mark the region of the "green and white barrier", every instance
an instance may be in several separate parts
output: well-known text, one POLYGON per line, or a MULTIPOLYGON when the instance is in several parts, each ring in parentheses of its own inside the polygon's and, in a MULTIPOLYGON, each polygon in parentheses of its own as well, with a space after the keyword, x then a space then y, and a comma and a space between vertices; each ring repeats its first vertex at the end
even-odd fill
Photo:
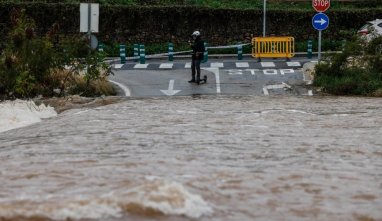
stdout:
POLYGON ((145 51, 145 47, 142 43, 139 48, 140 56, 140 64, 145 64, 146 58, 145 51))
POLYGON ((209 43, 205 42, 204 43, 205 50, 203 54, 203 58, 202 62, 204 63, 208 61, 208 44, 209 43))
POLYGON ((169 61, 173 61, 174 53, 174 48, 173 43, 169 43, 168 46, 168 59, 169 61))
MULTIPOLYGON (((134 44, 134 52, 133 57, 126 57, 126 53, 124 53, 124 57, 121 56, 121 63, 124 58, 124 62, 126 62, 126 60, 133 61, 137 61, 139 60, 143 65, 146 61, 146 58, 164 58, 168 57, 170 60, 169 56, 169 52, 150 55, 146 55, 145 52, 145 46, 143 45, 134 44)), ((247 45, 251 45, 251 43, 243 44, 239 44, 223 46, 210 46, 209 47, 207 43, 205 43, 205 48, 206 50, 203 55, 203 63, 208 61, 208 49, 220 49, 235 48, 237 49, 241 47, 241 48, 247 45)), ((191 50, 187 51, 172 52, 172 53, 173 59, 175 55, 189 54, 193 51, 191 50)), ((118 62, 118 60, 113 60, 110 62, 118 62)))
MULTIPOLYGON (((135 57, 139 57, 139 44, 134 44, 133 48, 134 47, 133 51, 134 49, 133 53, 134 58, 135 57)), ((139 59, 135 59, 135 62, 139 61, 137 60, 139 59)))
POLYGON ((312 57, 313 52, 312 45, 312 40, 308 40, 307 53, 307 58, 311 59, 312 57))
POLYGON ((121 44, 120 47, 120 58, 121 64, 125 64, 126 62, 126 46, 121 44))
POLYGON ((104 52, 104 46, 101 42, 98 46, 98 52, 104 52))
POLYGON ((237 48, 237 50, 238 60, 242 60, 243 58, 243 47, 240 42, 237 48))

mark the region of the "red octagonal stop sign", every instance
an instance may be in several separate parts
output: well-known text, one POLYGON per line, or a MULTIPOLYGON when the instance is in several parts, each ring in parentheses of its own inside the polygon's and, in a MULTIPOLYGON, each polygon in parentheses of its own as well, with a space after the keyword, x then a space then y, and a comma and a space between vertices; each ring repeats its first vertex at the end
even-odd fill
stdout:
POLYGON ((312 5, 314 9, 318 12, 324 12, 329 9, 330 5, 330 0, 312 0, 312 5))

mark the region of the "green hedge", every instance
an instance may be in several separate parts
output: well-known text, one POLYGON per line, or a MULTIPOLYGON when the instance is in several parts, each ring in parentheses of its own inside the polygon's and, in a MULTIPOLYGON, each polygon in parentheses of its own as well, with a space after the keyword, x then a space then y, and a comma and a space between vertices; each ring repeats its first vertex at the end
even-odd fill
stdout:
MULTIPOLYGON (((176 43, 183 43, 188 40, 190 33, 197 29, 203 33, 205 39, 212 45, 221 45, 238 42, 250 42, 251 36, 260 36, 262 32, 262 10, 245 10, 217 9, 194 7, 134 7, 112 6, 101 6, 100 11, 100 28, 99 39, 105 43, 122 42, 129 44, 136 43, 157 44, 169 41, 176 43)), ((38 28, 37 33, 42 34, 46 33, 54 22, 59 23, 63 34, 70 35, 79 32, 79 4, 17 3, 0 3, 0 42, 4 42, 4 37, 9 25, 9 13, 14 8, 25 8, 27 14, 35 20, 38 28)), ((317 39, 317 31, 312 28, 311 19, 315 12, 311 10, 268 10, 267 15, 267 33, 282 36, 293 36, 298 41, 304 41, 310 38, 317 39)), ((323 32, 323 39, 339 40, 347 39, 367 21, 382 17, 382 9, 356 9, 352 10, 331 10, 327 12, 331 20, 329 28, 323 32)))
MULTIPOLYGON (((103 5, 114 5, 137 6, 143 6, 141 5, 150 6, 197 6, 213 8, 246 9, 262 9, 263 5, 263 0, 191 0, 93 0, 94 3, 99 3, 103 5)), ((331 9, 348 8, 372 8, 381 7, 381 0, 350 0, 352 1, 333 0, 331 3, 331 9)), ((267 5, 268 9, 283 9, 291 6, 294 8, 307 9, 311 9, 311 1, 308 0, 304 1, 292 1, 268 0, 267 5)), ((38 3, 79 3, 85 1, 77 0, 0 0, 2 2, 16 2, 20 3, 24 2, 31 3, 29 2, 38 3)))

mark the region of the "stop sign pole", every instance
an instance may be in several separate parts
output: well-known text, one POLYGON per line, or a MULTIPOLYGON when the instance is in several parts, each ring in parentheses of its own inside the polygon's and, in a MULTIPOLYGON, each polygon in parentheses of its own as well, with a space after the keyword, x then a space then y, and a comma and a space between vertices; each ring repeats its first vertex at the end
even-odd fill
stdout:
POLYGON ((324 30, 328 27, 329 23, 329 18, 323 12, 327 11, 330 7, 330 0, 312 0, 312 7, 316 10, 314 11, 319 12, 313 17, 312 22, 313 27, 319 31, 318 42, 318 61, 322 60, 321 59, 321 44, 322 34, 322 30, 324 30))

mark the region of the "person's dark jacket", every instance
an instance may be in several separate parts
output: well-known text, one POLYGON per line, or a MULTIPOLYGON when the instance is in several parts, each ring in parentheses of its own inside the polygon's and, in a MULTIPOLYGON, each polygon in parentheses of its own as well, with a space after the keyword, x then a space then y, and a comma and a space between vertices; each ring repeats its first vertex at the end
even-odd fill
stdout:
POLYGON ((201 60, 203 60, 203 54, 205 50, 204 44, 204 40, 203 42, 200 37, 197 37, 194 42, 192 46, 191 44, 191 47, 193 51, 192 55, 192 59, 201 60))

